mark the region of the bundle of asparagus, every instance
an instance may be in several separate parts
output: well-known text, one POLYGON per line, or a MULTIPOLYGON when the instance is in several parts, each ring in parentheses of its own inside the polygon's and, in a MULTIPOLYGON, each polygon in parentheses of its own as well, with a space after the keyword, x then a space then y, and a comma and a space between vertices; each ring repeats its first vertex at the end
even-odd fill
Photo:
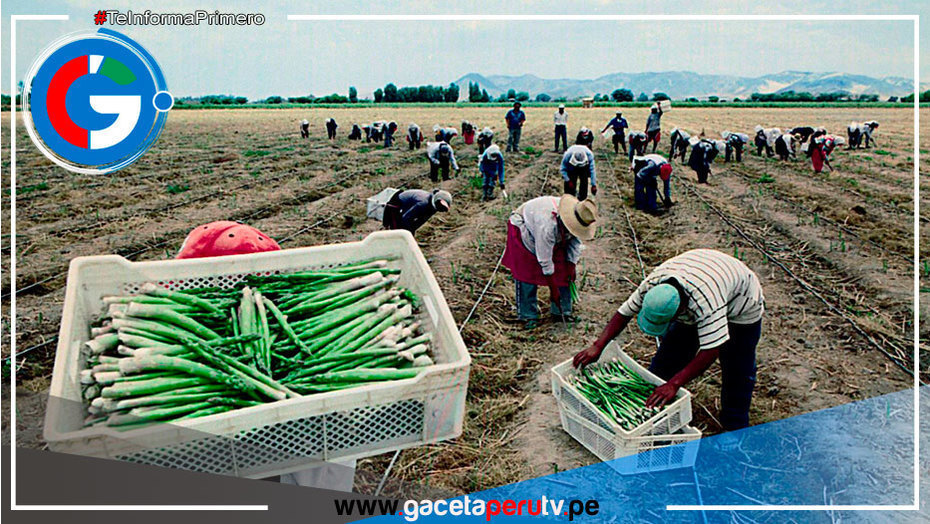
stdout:
POLYGON ((631 430, 642 424, 660 412, 660 409, 644 407, 646 400, 656 387, 623 363, 615 361, 585 367, 571 382, 579 392, 612 420, 626 430, 631 430))
POLYGON ((236 287, 172 291, 151 283, 143 285, 139 295, 103 297, 108 309, 99 324, 91 329, 92 339, 85 344, 85 369, 80 373, 84 399, 89 403, 87 425, 129 426, 204 416, 303 395, 349 388, 373 382, 413 378, 424 367, 434 364, 429 354, 430 334, 421 332, 415 315, 420 299, 397 285, 400 270, 388 268, 388 260, 374 260, 324 270, 248 277, 236 287))

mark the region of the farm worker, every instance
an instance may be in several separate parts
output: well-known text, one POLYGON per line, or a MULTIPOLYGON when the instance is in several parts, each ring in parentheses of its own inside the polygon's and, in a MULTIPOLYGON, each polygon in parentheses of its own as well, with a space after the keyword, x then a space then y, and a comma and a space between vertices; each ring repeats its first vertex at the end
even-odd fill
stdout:
POLYGON ((808 144, 807 153, 808 158, 812 156, 814 142, 820 137, 826 136, 827 132, 826 128, 822 127, 816 127, 810 137, 808 144))
POLYGON ((382 142, 384 134, 387 126, 387 122, 383 121, 376 121, 371 124, 370 129, 370 141, 377 142, 382 142))
POLYGON ((503 155, 497 145, 490 145, 479 157, 479 170, 483 177, 483 200, 492 200, 494 197, 493 192, 496 179, 499 183, 502 192, 505 186, 505 172, 503 155))
POLYGON ((336 121, 332 118, 326 118, 325 125, 327 132, 328 139, 332 140, 336 138, 336 131, 338 127, 336 121))
POLYGON ((777 136, 775 139, 775 151, 780 160, 785 161, 789 160, 791 157, 795 157, 795 146, 799 139, 797 136, 785 133, 777 136))
POLYGON ((466 120, 462 122, 462 136, 464 141, 466 145, 470 145, 474 142, 475 134, 475 126, 466 120))
POLYGON ((477 142, 479 154, 483 153, 491 144, 493 140, 494 132, 490 127, 484 127, 477 137, 477 142))
POLYGON ((798 126, 787 130, 787 133, 800 136, 800 141, 803 145, 813 134, 815 130, 813 127, 807 126, 798 126))
POLYGON ((627 120, 622 117, 622 112, 617 110, 615 117, 610 120, 601 132, 602 134, 610 128, 613 131, 612 142, 616 155, 619 153, 619 148, 622 148, 625 154, 627 153, 627 148, 625 140, 625 136, 626 130, 629 126, 627 120))
POLYGON ((406 138, 410 149, 411 150, 420 148, 423 139, 423 135, 421 129, 416 123, 411 123, 408 127, 406 138))
POLYGON ((365 142, 369 144, 372 140, 373 127, 370 125, 365 125, 361 127, 365 134, 365 142))
POLYGON ((439 181, 440 170, 442 173, 442 180, 449 180, 450 165, 455 172, 459 172, 459 167, 456 161, 452 147, 447 142, 427 142, 426 149, 426 154, 430 164, 430 179, 435 182, 439 181))
POLYGON ((590 180, 592 194, 597 195, 595 159, 593 152, 587 147, 579 144, 575 144, 567 149, 562 158, 560 170, 564 185, 564 193, 574 196, 581 200, 587 199, 588 181, 590 180))
POLYGON ((383 226, 390 230, 403 229, 409 231, 413 234, 437 212, 447 212, 451 209, 452 197, 448 191, 435 189, 431 192, 419 189, 412 189, 404 191, 398 191, 386 204, 383 217, 383 226))
MULTIPOLYGON (((204 258, 228 255, 236 255, 281 250, 280 246, 269 237, 253 227, 233 221, 218 221, 196 227, 188 234, 176 258, 181 259, 204 258)), ((281 483, 351 492, 353 487, 356 464, 356 459, 350 459, 327 462, 302 470, 280 476, 281 483)))
POLYGON ((575 279, 575 268, 583 248, 582 241, 593 240, 597 225, 597 206, 593 201, 587 200, 580 201, 570 194, 561 197, 543 196, 528 201, 511 213, 508 225, 507 241, 502 264, 510 269, 515 282, 518 316, 526 329, 535 329, 539 324, 540 313, 537 302, 537 286, 548 286, 550 293, 550 314, 572 322, 572 300, 569 286, 575 279))
POLYGON ((554 152, 559 152, 559 147, 560 139, 562 145, 561 150, 564 154, 567 148, 567 128, 568 116, 564 104, 560 104, 553 117, 554 125, 554 152))
POLYGON ((853 122, 848 125, 848 140, 847 149, 857 149, 861 146, 864 138, 866 148, 868 148, 870 143, 875 141, 871 138, 872 131, 879 126, 875 120, 862 123, 853 122))
POLYGON ((719 358, 721 370, 721 400, 720 423, 727 432, 749 426, 749 410, 756 377, 756 348, 760 338, 764 309, 764 294, 757 275, 740 260, 715 250, 695 249, 669 259, 652 271, 613 316, 598 339, 589 347, 576 354, 573 360, 575 367, 582 367, 598 360, 607 344, 619 335, 635 316, 640 329, 644 334, 661 338, 661 343, 648 369, 667 382, 657 388, 647 400, 646 407, 660 407, 673 400, 679 389, 706 371, 713 362, 719 358))
POLYGON ((512 109, 506 113, 505 118, 509 134, 506 150, 508 152, 519 152, 519 144, 522 128, 526 120, 525 113, 521 110, 522 104, 519 102, 515 102, 512 109))
POLYGON ((730 162, 734 152, 735 152, 735 162, 741 162, 743 148, 749 142, 749 135, 742 133, 734 133, 727 131, 725 131, 721 134, 725 141, 725 162, 730 162))
POLYGON ((576 136, 575 144, 584 146, 593 152, 594 134, 591 130, 586 127, 582 127, 576 136))
POLYGON ((763 149, 764 149, 768 157, 772 157, 774 154, 773 146, 776 137, 782 133, 776 128, 766 129, 761 126, 756 126, 754 142, 757 148, 757 155, 761 156, 763 149))
POLYGON ((671 160, 677 156, 681 158, 681 162, 685 162, 685 155, 689 145, 690 134, 685 131, 675 127, 670 134, 670 149, 668 158, 671 160))
POLYGON ((300 122, 300 129, 301 137, 304 138, 308 138, 309 136, 309 121, 305 119, 300 122))
POLYGON ((863 123, 862 132, 862 138, 864 138, 865 144, 865 148, 870 148, 870 143, 874 144, 875 142, 872 136, 872 132, 879 127, 879 122, 872 120, 863 123))
POLYGON ((823 135, 813 139, 810 149, 812 165, 815 173, 821 173, 825 164, 832 172, 834 169, 830 162, 829 157, 836 145, 842 143, 842 139, 829 135, 823 135))
POLYGON ((655 153, 661 134, 661 117, 663 113, 660 105, 657 103, 652 106, 650 114, 647 119, 646 128, 647 141, 652 142, 653 151, 651 152, 655 153))
POLYGON ((663 180, 663 188, 662 199, 666 209, 672 207, 670 179, 672 172, 672 165, 664 158, 657 154, 651 154, 634 158, 631 169, 634 173, 634 194, 635 208, 651 214, 658 214, 659 210, 657 203, 658 179, 663 180))
POLYGON ((458 135, 458 131, 454 128, 449 127, 445 127, 438 125, 434 125, 433 129, 435 136, 435 140, 439 142, 443 142, 450 143, 453 138, 458 135))
POLYGON ((718 153, 718 149, 714 141, 703 139, 698 139, 692 138, 691 146, 692 150, 688 162, 689 167, 697 173, 698 183, 708 183, 708 178, 711 173, 711 165, 718 153))
POLYGON ((393 144, 394 134, 398 127, 396 123, 392 121, 383 126, 383 132, 384 148, 390 148, 393 144))
POLYGON ((358 124, 353 124, 352 128, 348 137, 349 140, 361 140, 362 135, 362 131, 358 124))
POLYGON ((647 142, 647 134, 640 132, 632 132, 628 135, 629 147, 628 156, 631 162, 634 156, 644 156, 647 142))

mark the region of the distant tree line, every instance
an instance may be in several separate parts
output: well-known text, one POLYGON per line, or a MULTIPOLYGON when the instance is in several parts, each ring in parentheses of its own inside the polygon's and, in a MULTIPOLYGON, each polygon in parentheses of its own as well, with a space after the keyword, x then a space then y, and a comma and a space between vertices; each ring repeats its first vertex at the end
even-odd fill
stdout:
POLYGON ((388 83, 383 89, 379 88, 374 93, 374 103, 381 103, 428 102, 432 103, 439 102, 457 102, 459 97, 459 85, 452 83, 447 87, 430 85, 412 86, 398 88, 394 83, 388 83))
POLYGON ((751 101, 764 102, 826 102, 847 101, 870 102, 877 102, 880 97, 876 94, 867 94, 853 95, 844 91, 827 92, 814 95, 808 92, 796 92, 792 90, 782 92, 761 94, 762 93, 753 93, 750 98, 751 101))
MULTIPOLYGON (((920 92, 919 102, 930 102, 930 90, 920 92)), ((903 97, 899 100, 904 103, 914 103, 914 97, 913 93, 903 97)))

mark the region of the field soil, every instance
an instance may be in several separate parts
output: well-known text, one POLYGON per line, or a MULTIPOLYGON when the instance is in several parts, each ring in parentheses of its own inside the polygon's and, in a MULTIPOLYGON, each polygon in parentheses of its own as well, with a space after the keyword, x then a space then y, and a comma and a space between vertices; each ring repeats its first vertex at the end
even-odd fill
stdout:
MULTIPOLYGON (((709 185, 699 185, 690 168, 674 160, 672 210, 658 218, 633 210, 630 163, 599 136, 595 144, 601 217, 597 238, 587 243, 578 271, 577 324, 551 322, 529 332, 516 322, 513 280, 499 265, 509 213, 526 199, 561 193, 560 154, 552 152, 552 109, 529 108, 520 153, 506 155, 508 200, 480 201, 475 146, 452 141, 462 171, 456 179, 438 184, 454 193, 453 212, 436 216, 416 235, 460 326, 481 298, 462 333, 473 359, 463 436, 455 440, 403 452, 393 470, 387 494, 400 493, 413 484, 436 495, 470 492, 593 463, 598 460, 562 431, 549 384, 551 367, 589 345, 646 272, 670 257, 692 248, 714 248, 741 258, 761 277, 767 304, 751 423, 759 424, 912 387, 913 366, 914 221, 914 123, 911 109, 835 108, 748 109, 673 109, 664 116, 660 153, 668 155, 667 135, 675 127, 717 139, 724 130, 752 133, 753 127, 823 126, 841 135, 850 121, 879 120, 875 148, 834 152, 832 173, 814 174, 805 156, 786 162, 746 152, 742 164, 715 162, 709 185)), ((19 446, 42 448, 41 431, 69 260, 77 256, 117 253, 135 261, 172 258, 191 227, 215 220, 242 220, 276 238, 285 248, 358 240, 381 227, 365 217, 365 199, 385 187, 432 188, 424 151, 408 151, 402 135, 409 122, 418 122, 428 135, 434 123, 458 127, 463 119, 495 129, 502 149, 506 139, 501 108, 395 108, 173 111, 155 147, 134 165, 113 175, 96 177, 67 173, 40 155, 17 122, 16 276, 17 442, 19 446), (397 120, 400 140, 391 149, 345 139, 352 123, 397 120), (328 142, 322 122, 331 116, 340 124, 337 140, 328 142), (298 121, 311 121, 311 138, 300 139, 298 121)), ((720 377, 717 364, 686 388, 694 393, 694 425, 707 435, 718 433, 720 377)), ((613 114, 613 109, 569 109, 570 139, 582 124, 598 132, 613 114)), ((3 154, 3 265, 10 269, 10 155, 3 154)), ((646 366, 656 343, 632 328, 618 339, 623 348, 646 366)), ((361 460, 357 489, 372 492, 390 456, 361 460)), ((10 271, 3 271, 3 320, 9 327, 10 271)), ((922 289, 927 289, 929 243, 923 243, 919 263, 922 289)), ((9 443, 9 387, 4 380, 3 443, 9 443)), ((623 110, 634 130, 645 126, 646 109, 623 110)), ((0 117, 4 149, 9 145, 10 113, 0 117)), ((929 145, 920 154, 921 170, 927 173, 929 145)), ((921 371, 928 378, 930 355, 924 350, 921 371)), ((930 137, 930 115, 924 114, 922 135, 930 137)), ((926 211, 918 220, 921 237, 927 234, 926 211)))

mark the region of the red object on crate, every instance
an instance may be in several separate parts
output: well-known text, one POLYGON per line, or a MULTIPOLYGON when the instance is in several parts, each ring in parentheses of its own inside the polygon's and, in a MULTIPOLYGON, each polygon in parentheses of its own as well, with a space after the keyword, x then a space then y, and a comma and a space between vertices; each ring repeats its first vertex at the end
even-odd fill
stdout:
POLYGON ((280 246, 272 239, 255 228, 241 223, 230 221, 216 221, 196 228, 189 233, 176 257, 177 259, 202 258, 281 250, 280 246))

